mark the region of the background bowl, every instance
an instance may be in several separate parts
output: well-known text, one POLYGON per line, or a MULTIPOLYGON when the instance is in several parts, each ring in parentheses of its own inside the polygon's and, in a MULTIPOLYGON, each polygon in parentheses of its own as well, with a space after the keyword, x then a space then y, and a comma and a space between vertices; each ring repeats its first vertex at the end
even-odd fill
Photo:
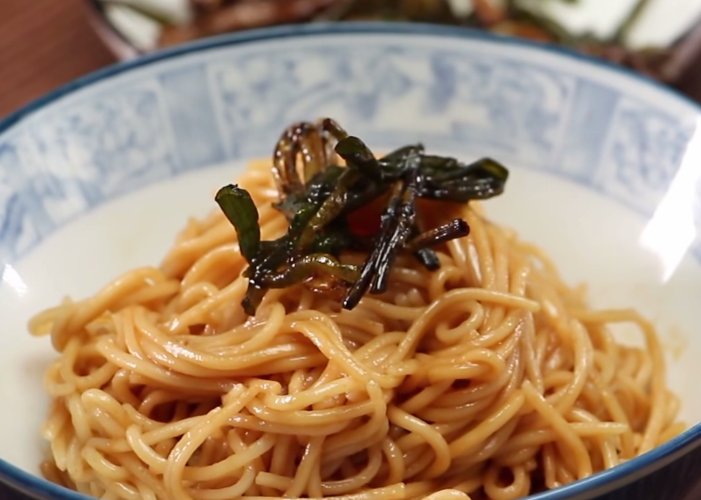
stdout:
POLYGON ((114 54, 121 59, 129 59, 167 47, 218 34, 290 23, 371 20, 403 20, 482 29, 565 46, 618 63, 665 83, 701 102, 701 89, 698 84, 701 73, 701 0, 619 0, 614 3, 604 0, 511 0, 510 15, 502 7, 507 3, 499 0, 424 0, 420 1, 372 0, 85 0, 94 28, 114 54))
MULTIPOLYGON (((660 86, 613 67, 561 51, 460 30, 419 25, 341 24, 272 29, 207 40, 110 68, 68 86, 8 118, 0 127, 0 382, 0 480, 37 499, 86 499, 35 477, 45 447, 37 432, 48 407, 41 386, 42 372, 54 355, 47 340, 29 338, 25 323, 32 314, 66 296, 84 297, 129 267, 157 263, 187 218, 213 209, 212 189, 230 180, 248 159, 267 155, 283 127, 296 120, 332 116, 379 150, 421 140, 429 149, 467 159, 489 154, 509 165, 513 173, 507 194, 485 205, 492 218, 518 229, 522 236, 543 246, 560 266, 568 282, 588 281, 594 306, 636 306, 659 327, 668 360, 668 383, 683 399, 682 415, 691 430, 648 454, 590 478, 534 497, 541 499, 590 499, 681 498, 691 491, 701 472, 701 411, 697 382, 701 376, 698 298, 701 294, 701 244, 696 238, 701 212, 699 107, 660 86)), ((622 341, 636 342, 622 329, 622 341)))

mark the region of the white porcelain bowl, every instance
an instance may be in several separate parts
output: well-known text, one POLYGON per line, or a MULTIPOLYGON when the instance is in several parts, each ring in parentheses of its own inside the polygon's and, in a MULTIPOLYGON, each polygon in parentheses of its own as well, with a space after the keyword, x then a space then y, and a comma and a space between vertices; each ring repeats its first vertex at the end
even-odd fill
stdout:
POLYGON ((25 329, 28 317, 68 295, 79 298, 92 293, 117 274, 133 266, 157 263, 188 216, 203 214, 213 208, 212 190, 232 179, 248 159, 266 156, 283 127, 296 120, 331 115, 379 150, 421 140, 432 150, 465 159, 491 154, 513 170, 507 194, 485 204, 491 216, 547 249, 571 283, 587 281, 595 306, 635 306, 654 321, 662 335, 668 362, 668 384, 683 398, 682 416, 691 426, 688 432, 646 455, 588 479, 535 497, 543 499, 683 498, 701 472, 701 350, 701 245, 697 239, 701 209, 701 113, 696 105, 655 84, 615 68, 564 52, 461 30, 414 25, 340 24, 263 30, 205 41, 109 68, 66 87, 5 120, 0 131, 0 480, 42 499, 85 499, 36 477, 45 447, 38 434, 48 403, 41 386, 42 371, 55 355, 46 339, 31 338, 25 329))

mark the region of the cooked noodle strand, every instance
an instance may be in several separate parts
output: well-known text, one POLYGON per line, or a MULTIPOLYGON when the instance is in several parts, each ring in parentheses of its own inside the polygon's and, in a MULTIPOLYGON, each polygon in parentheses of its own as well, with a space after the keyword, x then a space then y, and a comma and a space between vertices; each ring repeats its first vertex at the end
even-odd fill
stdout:
MULTIPOLYGON (((160 266, 129 271, 88 299, 64 302, 37 315, 28 326, 33 335, 49 335, 60 356, 46 372, 45 388, 53 400, 42 434, 51 443, 51 458, 41 468, 48 479, 97 497, 118 500, 224 500, 242 497, 250 500, 281 496, 351 500, 406 500, 425 496, 430 500, 513 500, 546 488, 554 488, 634 458, 682 431, 675 419, 678 402, 666 388, 662 352, 653 327, 634 310, 594 311, 588 308, 580 291, 567 287, 544 252, 487 220, 478 205, 429 210, 427 217, 463 217, 472 229, 470 236, 437 248, 442 268, 429 273, 409 256, 400 256, 385 294, 365 297, 352 312, 301 285, 268 292, 254 317, 247 317, 240 306, 248 285, 233 228, 220 212, 189 222, 160 266), (640 329, 646 345, 643 350, 617 344, 608 326, 623 321, 640 329)), ((262 234, 265 240, 283 235, 287 222, 271 205, 277 195, 265 164, 256 163, 239 179, 259 208, 262 234)))

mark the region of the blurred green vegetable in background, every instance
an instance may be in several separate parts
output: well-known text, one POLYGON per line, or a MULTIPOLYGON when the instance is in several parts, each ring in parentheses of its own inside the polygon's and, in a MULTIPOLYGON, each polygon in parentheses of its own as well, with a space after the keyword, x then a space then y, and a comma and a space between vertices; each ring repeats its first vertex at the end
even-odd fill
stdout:
POLYGON ((187 20, 177 19, 163 7, 165 0, 99 0, 104 4, 119 4, 150 18, 161 26, 158 43, 160 47, 175 45, 196 39, 223 33, 265 26, 298 22, 323 22, 359 20, 409 21, 461 26, 561 45, 623 65, 666 83, 674 82, 679 65, 672 64, 674 49, 653 47, 634 51, 624 45, 628 35, 652 0, 638 0, 611 36, 601 37, 591 33, 573 34, 545 12, 547 4, 553 2, 573 4, 586 0, 182 0, 189 11, 187 20))

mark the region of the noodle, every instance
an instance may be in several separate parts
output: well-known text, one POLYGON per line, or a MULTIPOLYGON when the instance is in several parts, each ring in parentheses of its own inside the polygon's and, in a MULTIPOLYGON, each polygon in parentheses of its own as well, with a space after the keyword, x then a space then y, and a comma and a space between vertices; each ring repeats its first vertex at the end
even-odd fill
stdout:
MULTIPOLYGON (((46 478, 89 495, 114 500, 214 500, 280 497, 339 498, 346 500, 400 500, 423 497, 433 500, 510 500, 580 479, 643 454, 684 430, 675 420, 678 403, 665 386, 662 350, 652 326, 633 310, 591 311, 579 291, 567 288, 544 253, 484 218, 479 205, 455 207, 454 212, 471 226, 471 235, 436 248, 442 265, 436 273, 427 271, 410 258, 399 257, 385 294, 365 297, 354 310, 342 310, 338 303, 301 285, 269 291, 254 317, 247 317, 240 304, 246 291, 245 267, 232 226, 219 211, 188 223, 160 267, 130 270, 89 299, 65 302, 36 316, 29 324, 33 335, 49 335, 60 356, 46 372, 45 386, 53 401, 42 434, 51 444, 51 458, 41 466, 46 478), (621 321, 637 325, 647 342, 644 350, 618 345, 608 327, 621 321)), ((270 205, 277 195, 266 163, 255 163, 239 180, 258 206, 263 238, 279 237, 286 229, 286 219, 270 205)), ((440 224, 447 209, 422 211, 440 224)))

